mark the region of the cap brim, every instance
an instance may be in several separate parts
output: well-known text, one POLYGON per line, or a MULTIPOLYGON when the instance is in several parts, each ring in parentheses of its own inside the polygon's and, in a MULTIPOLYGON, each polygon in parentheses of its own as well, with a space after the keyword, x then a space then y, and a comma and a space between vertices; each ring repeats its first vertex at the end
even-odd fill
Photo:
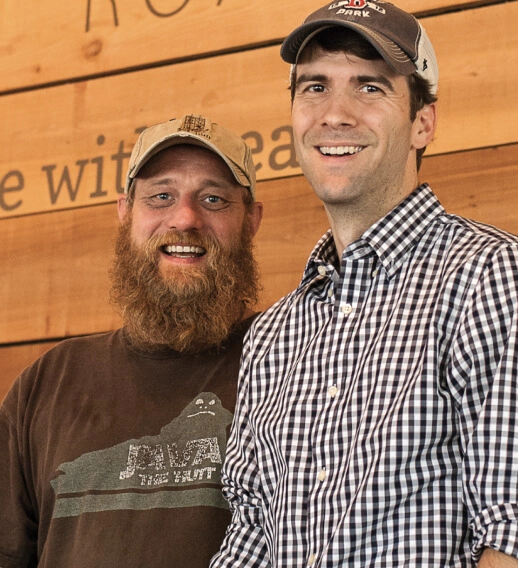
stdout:
POLYGON ((237 182, 244 187, 251 188, 251 184, 249 180, 233 162, 215 146, 204 138, 191 133, 180 131, 163 138, 148 148, 146 152, 139 158, 138 164, 128 175, 129 184, 126 189, 126 193, 130 192, 134 180, 140 171, 154 155, 167 148, 183 144, 193 145, 206 148, 213 152, 222 158, 231 171, 237 182))
POLYGON ((335 19, 323 19, 315 22, 311 22, 303 24, 286 37, 281 47, 281 56, 284 61, 291 64, 296 64, 300 53, 310 40, 311 38, 324 29, 332 27, 341 27, 352 30, 358 33, 372 45, 379 52, 382 57, 393 70, 403 75, 409 75, 417 71, 414 62, 409 58, 407 54, 392 41, 381 34, 357 23, 345 21, 338 21, 335 19))

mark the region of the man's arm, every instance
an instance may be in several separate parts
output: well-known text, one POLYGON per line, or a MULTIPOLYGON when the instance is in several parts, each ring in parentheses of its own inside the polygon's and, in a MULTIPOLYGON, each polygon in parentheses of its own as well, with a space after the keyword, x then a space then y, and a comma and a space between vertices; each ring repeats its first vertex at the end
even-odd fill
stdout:
POLYGON ((472 552, 474 559, 481 559, 479 566, 506 566, 503 561, 514 563, 512 557, 518 557, 518 425, 516 418, 518 414, 518 253, 515 245, 510 244, 496 250, 487 258, 483 273, 473 289, 473 293, 467 301, 463 322, 455 341, 451 363, 450 384, 458 396, 458 416, 461 427, 461 442, 464 453, 462 471, 464 499, 470 515, 473 535, 472 552), (493 551, 506 551, 510 556, 495 555, 493 551))
POLYGON ((518 559, 514 558, 510 556, 495 550, 491 549, 485 549, 478 564, 478 568, 518 568, 518 559))
POLYGON ((32 501, 28 493, 20 457, 18 435, 15 412, 7 413, 7 406, 11 409, 16 408, 18 384, 17 381, 9 393, 0 410, 0 482, 0 565, 9 568, 36 565, 37 525, 32 509, 32 501))
POLYGON ((228 502, 233 515, 220 551, 212 560, 209 568, 270 568, 269 555, 263 532, 263 520, 261 478, 255 455, 255 440, 248 421, 249 412, 248 408, 249 354, 249 344, 245 341, 242 360, 236 409, 227 448, 225 461, 222 472, 223 493, 228 502))

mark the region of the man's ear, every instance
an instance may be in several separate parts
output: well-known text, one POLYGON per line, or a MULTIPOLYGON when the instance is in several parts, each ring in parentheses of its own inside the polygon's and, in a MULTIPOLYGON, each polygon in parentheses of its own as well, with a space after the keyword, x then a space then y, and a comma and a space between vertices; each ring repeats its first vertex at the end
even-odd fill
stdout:
POLYGON ((130 208, 127 201, 128 197, 127 195, 122 195, 118 197, 117 206, 119 219, 122 223, 125 218, 130 208))
POLYGON ((437 123, 437 110, 436 103, 431 103, 433 104, 426 105, 416 113, 417 115, 412 126, 412 147, 416 149, 421 149, 425 147, 433 140, 437 123))
POLYGON ((263 214, 263 204, 260 202, 254 202, 251 209, 248 214, 250 221, 250 225, 252 232, 253 236, 255 236, 260 226, 263 214))

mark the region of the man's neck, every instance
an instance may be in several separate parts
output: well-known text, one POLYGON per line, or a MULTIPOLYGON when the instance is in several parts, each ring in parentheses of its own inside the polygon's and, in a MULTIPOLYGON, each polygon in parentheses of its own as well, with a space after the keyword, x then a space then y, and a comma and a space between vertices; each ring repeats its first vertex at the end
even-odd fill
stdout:
POLYGON ((325 204, 325 207, 333 234, 335 244, 338 255, 340 258, 344 250, 352 243, 357 240, 371 227, 377 222, 384 217, 412 193, 412 192, 418 185, 417 180, 410 190, 402 191, 400 195, 395 195, 393 199, 384 203, 378 203, 371 207, 357 207, 345 205, 333 205, 325 204))

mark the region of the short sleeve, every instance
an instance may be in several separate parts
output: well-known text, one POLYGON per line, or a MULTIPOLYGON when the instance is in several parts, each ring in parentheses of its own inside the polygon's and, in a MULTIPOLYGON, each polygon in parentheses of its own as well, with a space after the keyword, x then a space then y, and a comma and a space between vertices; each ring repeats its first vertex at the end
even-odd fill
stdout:
POLYGON ((0 565, 4 568, 23 568, 36 565, 37 534, 38 530, 37 517, 33 509, 32 502, 24 473, 18 420, 20 415, 19 386, 19 378, 14 384, 0 408, 0 559, 0 565))

